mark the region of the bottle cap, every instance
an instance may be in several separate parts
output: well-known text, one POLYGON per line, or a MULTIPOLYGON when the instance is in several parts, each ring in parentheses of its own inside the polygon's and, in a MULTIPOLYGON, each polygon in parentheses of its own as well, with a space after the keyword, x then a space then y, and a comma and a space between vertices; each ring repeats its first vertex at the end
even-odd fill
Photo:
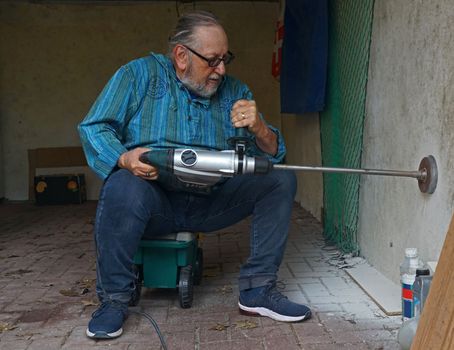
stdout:
POLYGON ((430 270, 427 268, 419 268, 417 269, 416 270, 416 276, 425 276, 430 275, 430 270))
POLYGON ((416 257, 417 255, 417 248, 406 248, 405 251, 405 256, 408 257, 416 257))

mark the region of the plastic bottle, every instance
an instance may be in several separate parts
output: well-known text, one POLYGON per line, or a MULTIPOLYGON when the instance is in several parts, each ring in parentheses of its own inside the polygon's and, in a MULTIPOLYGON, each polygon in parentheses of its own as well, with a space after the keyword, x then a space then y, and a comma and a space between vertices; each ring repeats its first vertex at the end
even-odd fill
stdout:
POLYGON ((410 350, 414 336, 416 335, 416 332, 419 320, 419 316, 417 316, 403 322, 403 323, 398 332, 397 339, 400 346, 401 350, 410 350))
POLYGON ((428 295, 432 279, 432 276, 430 276, 430 270, 427 268, 421 268, 416 270, 416 276, 415 281, 413 287, 413 293, 414 315, 415 317, 421 315, 426 300, 428 295))
POLYGON ((402 287, 402 318, 404 322, 414 316, 413 297, 413 285, 415 281, 416 277, 416 270, 423 267, 421 261, 418 256, 417 248, 405 248, 405 256, 404 260, 400 266, 400 271, 402 287))

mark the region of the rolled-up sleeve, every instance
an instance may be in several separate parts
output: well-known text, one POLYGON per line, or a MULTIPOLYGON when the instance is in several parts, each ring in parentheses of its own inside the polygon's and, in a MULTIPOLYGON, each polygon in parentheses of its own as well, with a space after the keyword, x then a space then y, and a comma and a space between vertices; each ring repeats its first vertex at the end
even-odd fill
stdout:
MULTIPOLYGON (((276 134, 277 140, 277 151, 275 155, 271 155, 262 151, 256 144, 255 140, 255 136, 251 134, 251 138, 253 142, 251 151, 247 153, 253 153, 250 155, 256 155, 263 156, 269 159, 273 163, 278 163, 282 162, 286 154, 286 148, 284 140, 281 132, 276 128, 269 124, 266 125, 276 134)), ((261 118, 264 118, 261 116, 260 114, 261 118)))

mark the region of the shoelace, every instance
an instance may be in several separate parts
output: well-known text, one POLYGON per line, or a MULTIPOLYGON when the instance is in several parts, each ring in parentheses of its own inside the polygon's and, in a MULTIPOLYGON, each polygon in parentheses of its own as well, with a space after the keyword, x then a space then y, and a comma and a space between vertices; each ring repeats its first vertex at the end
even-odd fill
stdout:
POLYGON ((103 313, 106 309, 110 307, 114 309, 115 309, 115 311, 121 312, 124 314, 128 313, 127 312, 127 308, 126 308, 120 303, 113 301, 111 302, 106 302, 102 303, 100 307, 96 310, 93 312, 92 317, 96 317, 103 313))
POLYGON ((285 282, 279 280, 277 281, 276 282, 276 287, 277 289, 283 291, 281 290, 285 290, 286 286, 285 282))
POLYGON ((267 290, 268 293, 270 297, 273 301, 278 302, 283 299, 288 299, 287 296, 284 295, 279 291, 277 286, 276 283, 272 283, 274 284, 270 284, 267 290))

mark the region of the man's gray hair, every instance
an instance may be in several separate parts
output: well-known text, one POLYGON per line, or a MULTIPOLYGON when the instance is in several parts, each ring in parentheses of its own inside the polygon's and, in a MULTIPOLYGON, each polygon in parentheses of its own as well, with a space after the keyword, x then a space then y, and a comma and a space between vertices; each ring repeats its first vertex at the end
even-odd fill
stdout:
POLYGON ((179 18, 175 28, 170 35, 168 43, 168 56, 173 60, 173 48, 178 44, 187 46, 193 48, 197 48, 197 38, 194 37, 194 33, 197 28, 203 26, 218 26, 223 27, 219 20, 215 15, 210 12, 206 11, 195 11, 183 15, 179 18))

